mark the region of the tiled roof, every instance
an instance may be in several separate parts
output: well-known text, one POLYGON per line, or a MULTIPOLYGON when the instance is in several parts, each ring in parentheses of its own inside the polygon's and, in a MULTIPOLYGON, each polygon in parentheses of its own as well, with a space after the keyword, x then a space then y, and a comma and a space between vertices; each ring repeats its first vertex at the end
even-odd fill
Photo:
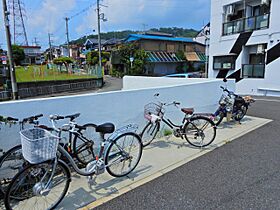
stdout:
POLYGON ((170 62, 180 62, 184 61, 182 60, 177 57, 175 53, 161 51, 153 52, 149 51, 147 52, 148 56, 148 61, 151 62, 167 62, 165 63, 170 62))

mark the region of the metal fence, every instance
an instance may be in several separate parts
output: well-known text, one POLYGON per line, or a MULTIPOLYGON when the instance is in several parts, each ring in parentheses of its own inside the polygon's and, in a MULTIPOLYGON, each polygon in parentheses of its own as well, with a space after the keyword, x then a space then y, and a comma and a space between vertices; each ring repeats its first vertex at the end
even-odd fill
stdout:
POLYGON ((7 91, 0 91, 0 100, 6 100, 10 99, 10 93, 7 91))
POLYGON ((101 79, 97 79, 95 80, 88 81, 82 82, 78 82, 66 84, 57 85, 45 86, 36 87, 24 88, 20 88, 19 91, 19 96, 22 98, 37 96, 42 95, 50 95, 58 93, 66 92, 83 90, 88 89, 98 88, 102 87, 103 83, 103 80, 101 79))

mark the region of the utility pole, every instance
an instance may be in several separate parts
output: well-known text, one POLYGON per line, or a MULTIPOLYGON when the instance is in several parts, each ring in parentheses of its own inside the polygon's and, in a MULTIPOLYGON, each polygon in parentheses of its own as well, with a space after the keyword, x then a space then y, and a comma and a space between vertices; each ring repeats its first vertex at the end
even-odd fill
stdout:
POLYGON ((50 61, 52 61, 53 55, 52 50, 51 37, 51 33, 48 33, 49 46, 50 52, 50 61))
POLYGON ((10 30, 9 25, 9 13, 7 9, 7 7, 6 0, 2 0, 3 6, 3 11, 5 26, 6 33, 7 47, 9 60, 10 72, 11 81, 12 89, 12 98, 15 100, 19 99, 18 98, 18 90, 16 80, 15 72, 14 61, 12 55, 11 38, 10 30))
POLYGON ((37 37, 34 37, 34 46, 38 46, 37 37))
POLYGON ((70 58, 70 51, 69 36, 69 32, 68 21, 71 19, 67 17, 65 18, 66 24, 66 32, 67 44, 68 54, 70 58))
POLYGON ((101 44, 100 29, 100 4, 99 0, 97 0, 97 14, 98 30, 98 41, 99 57, 99 66, 101 70, 102 68, 102 63, 101 48, 101 44))

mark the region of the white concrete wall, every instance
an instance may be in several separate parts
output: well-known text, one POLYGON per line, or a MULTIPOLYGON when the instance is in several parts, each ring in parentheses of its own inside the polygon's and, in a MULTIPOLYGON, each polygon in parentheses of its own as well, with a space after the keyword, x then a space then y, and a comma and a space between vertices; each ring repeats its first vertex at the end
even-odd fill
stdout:
POLYGON ((180 85, 190 84, 201 83, 212 81, 216 81, 216 79, 196 78, 178 78, 158 77, 153 77, 129 76, 125 76, 123 79, 123 90, 141 89, 144 88, 163 87, 167 86, 180 85))
MULTIPOLYGON (((92 122, 98 124, 105 122, 112 122, 118 127, 130 123, 135 123, 139 124, 141 130, 145 124, 145 120, 143 116, 143 109, 144 105, 155 100, 153 96, 156 93, 160 93, 160 100, 167 102, 178 101, 182 103, 181 107, 194 107, 197 112, 214 112, 217 107, 217 103, 220 97, 221 93, 219 86, 224 84, 221 80, 211 82, 171 86, 152 88, 137 90, 118 91, 114 92, 73 96, 19 101, 4 102, 0 103, 0 115, 17 117, 21 119, 28 116, 42 113, 46 116, 53 114, 65 115, 80 112, 81 116, 76 121, 82 124, 92 122)), ((8 126, 1 126, 0 135, 0 148, 6 150, 19 142, 18 127, 13 125, 10 129, 8 126)), ((169 107, 166 113, 167 116, 179 123, 184 115, 176 107, 169 107)), ((235 86, 233 81, 228 82, 229 89, 234 90, 235 86)), ((51 125, 46 117, 40 122, 43 124, 51 125)))

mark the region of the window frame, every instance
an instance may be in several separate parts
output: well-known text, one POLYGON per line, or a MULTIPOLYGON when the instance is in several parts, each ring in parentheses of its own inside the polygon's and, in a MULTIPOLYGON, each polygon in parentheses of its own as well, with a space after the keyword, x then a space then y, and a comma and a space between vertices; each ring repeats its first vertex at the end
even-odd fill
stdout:
POLYGON ((237 57, 234 55, 224 55, 220 56, 213 56, 213 70, 234 70, 236 65, 236 61, 237 57), (227 57, 232 57, 232 61, 231 66, 230 68, 223 68, 223 64, 222 62, 222 67, 220 68, 216 68, 215 65, 216 62, 215 61, 216 58, 225 58, 227 57))

